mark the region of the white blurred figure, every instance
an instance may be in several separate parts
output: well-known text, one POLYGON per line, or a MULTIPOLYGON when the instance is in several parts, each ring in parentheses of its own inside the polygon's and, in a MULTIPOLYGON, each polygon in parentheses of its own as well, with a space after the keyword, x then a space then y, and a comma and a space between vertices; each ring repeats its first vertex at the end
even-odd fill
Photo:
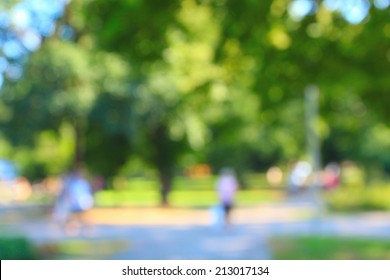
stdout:
POLYGON ((302 190, 302 188, 307 186, 309 182, 310 178, 312 174, 312 167, 308 162, 300 161, 293 166, 293 167, 289 176, 287 183, 288 192, 292 194, 302 190))
POLYGON ((234 204, 235 196, 239 186, 238 182, 234 174, 233 169, 229 168, 223 168, 221 171, 221 175, 217 181, 216 186, 219 197, 220 203, 221 208, 222 206, 223 214, 223 222, 225 226, 229 225, 231 222, 231 212, 234 204))
POLYGON ((94 201, 91 186, 87 180, 83 178, 79 169, 75 169, 68 175, 63 178, 63 185, 54 209, 54 217, 58 222, 63 223, 66 234, 73 236, 79 233, 81 226, 85 226, 85 213, 93 207, 94 201))
POLYGON ((210 210, 211 212, 211 224, 213 228, 218 229, 222 228, 225 224, 225 212, 223 206, 219 204, 219 205, 212 206, 210 210))

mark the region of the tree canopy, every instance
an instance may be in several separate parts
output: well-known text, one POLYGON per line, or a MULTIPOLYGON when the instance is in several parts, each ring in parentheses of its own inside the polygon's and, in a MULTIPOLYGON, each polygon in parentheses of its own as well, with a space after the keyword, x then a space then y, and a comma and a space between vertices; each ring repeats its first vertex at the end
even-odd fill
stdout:
POLYGON ((305 157, 304 92, 308 85, 315 84, 320 90, 320 114, 317 127, 322 143, 322 157, 325 162, 351 159, 389 169, 390 161, 388 135, 390 130, 388 126, 390 48, 389 1, 329 1, 299 0, 232 1, 180 0, 171 1, 107 0, 79 0, 50 2, 42 0, 6 1, 0 6, 0 76, 5 78, 0 97, 0 156, 19 158, 33 177, 38 175, 35 166, 41 166, 39 176, 63 171, 76 161, 85 163, 92 172, 109 177, 114 176, 134 159, 140 159, 146 168, 153 168, 161 180, 162 200, 166 203, 173 176, 182 169, 206 161, 216 170, 226 165, 232 166, 240 171, 259 170, 305 157), (55 169, 42 151, 42 145, 54 145, 59 163, 55 169), (41 151, 30 155, 28 150, 41 151))

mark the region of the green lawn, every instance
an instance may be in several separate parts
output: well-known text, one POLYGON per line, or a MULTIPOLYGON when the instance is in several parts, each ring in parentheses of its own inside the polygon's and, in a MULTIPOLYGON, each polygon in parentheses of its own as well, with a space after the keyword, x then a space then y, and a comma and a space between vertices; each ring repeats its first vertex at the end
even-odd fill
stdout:
POLYGON ((27 238, 23 237, 13 236, 15 237, 4 237, 0 236, 0 259, 5 260, 28 260, 37 259, 37 255, 35 249, 31 243, 27 238))
POLYGON ((306 236, 307 237, 274 238, 269 241, 269 245, 274 258, 278 260, 308 260, 312 259, 317 260, 379 260, 390 259, 390 240, 380 239, 357 238, 339 237, 328 237, 306 236))
POLYGON ((79 240, 67 240, 57 243, 41 245, 41 246, 37 248, 42 259, 55 259, 59 260, 64 259, 94 259, 98 260, 107 259, 112 255, 126 248, 128 244, 124 241, 120 240, 79 240))
POLYGON ((390 211, 390 188, 389 184, 384 184, 380 185, 366 187, 341 187, 325 195, 325 198, 330 209, 337 212, 348 212, 371 211, 390 211))
POLYGON ((117 252, 124 249, 127 245, 126 242, 118 240, 101 240, 97 241, 77 240, 67 240, 56 243, 47 244, 35 246, 27 238, 21 237, 0 237, 0 259, 9 260, 20 260, 43 259, 106 259, 117 252))
MULTIPOLYGON (((130 206, 155 206, 160 204, 160 197, 157 190, 111 190, 101 191, 95 194, 96 206, 101 207, 130 206)), ((172 206, 179 207, 208 207, 218 203, 218 198, 216 192, 212 190, 175 190, 171 192, 169 199, 172 206)), ((271 201, 275 201, 281 199, 283 193, 281 192, 270 190, 246 190, 244 191, 240 191, 237 195, 237 205, 244 206, 256 205, 262 202, 271 201)))
MULTIPOLYGON (((96 206, 101 207, 130 206, 155 206, 160 204, 159 184, 157 180, 142 178, 130 178, 132 179, 117 178, 113 183, 113 190, 106 190, 100 191, 95 194, 96 206)), ((173 189, 170 194, 169 199, 171 205, 177 207, 208 207, 218 203, 218 198, 215 189, 216 176, 210 176, 208 177, 191 179, 184 177, 176 177, 173 183, 173 189)), ((276 189, 266 188, 265 178, 263 174, 250 174, 245 177, 248 184, 248 189, 239 191, 237 195, 237 205, 245 206, 254 205, 267 201, 275 201, 281 199, 284 195, 282 189, 276 189)))

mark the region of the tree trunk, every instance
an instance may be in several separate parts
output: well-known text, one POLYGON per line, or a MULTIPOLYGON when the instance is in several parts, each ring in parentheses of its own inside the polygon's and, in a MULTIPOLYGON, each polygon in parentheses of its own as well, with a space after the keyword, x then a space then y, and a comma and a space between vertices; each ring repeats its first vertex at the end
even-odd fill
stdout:
POLYGON ((171 189, 172 185, 172 180, 173 178, 172 173, 166 170, 159 170, 159 176, 161 188, 161 193, 160 191, 161 197, 161 206, 165 207, 169 206, 169 193, 171 189))
POLYGON ((170 139, 168 130, 165 125, 161 123, 162 124, 157 125, 152 132, 151 136, 153 155, 151 159, 158 172, 160 184, 161 205, 164 207, 169 206, 169 194, 171 190, 174 173, 174 168, 176 163, 177 155, 177 144, 170 139))
POLYGON ((75 142, 74 161, 74 166, 79 166, 83 164, 84 162, 84 131, 83 126, 80 121, 76 121, 78 120, 74 121, 75 138, 75 142))

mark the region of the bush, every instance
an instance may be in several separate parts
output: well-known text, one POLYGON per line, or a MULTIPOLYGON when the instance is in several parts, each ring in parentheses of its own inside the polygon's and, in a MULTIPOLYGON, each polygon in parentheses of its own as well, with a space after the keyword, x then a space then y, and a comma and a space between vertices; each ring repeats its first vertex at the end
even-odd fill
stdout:
POLYGON ((5 260, 28 260, 37 259, 36 254, 34 249, 32 245, 29 240, 23 237, 0 237, 0 259, 5 260))

